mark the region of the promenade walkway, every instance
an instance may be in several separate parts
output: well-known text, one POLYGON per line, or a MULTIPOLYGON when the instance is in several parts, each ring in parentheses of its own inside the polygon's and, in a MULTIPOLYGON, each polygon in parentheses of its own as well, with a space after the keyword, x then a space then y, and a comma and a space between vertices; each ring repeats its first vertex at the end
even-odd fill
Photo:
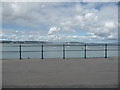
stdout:
POLYGON ((2 60, 2 64, 3 68, 2 67, 3 73, 3 79, 2 77, 3 88, 7 88, 7 87, 11 88, 12 87, 19 88, 23 87, 22 88, 26 87, 27 88, 55 88, 79 88, 109 88, 107 87, 113 88, 111 87, 116 88, 118 84, 118 59, 116 58, 89 58, 85 59, 81 58, 74 58, 70 59, 25 59, 19 60, 11 59, 7 60, 2 60))

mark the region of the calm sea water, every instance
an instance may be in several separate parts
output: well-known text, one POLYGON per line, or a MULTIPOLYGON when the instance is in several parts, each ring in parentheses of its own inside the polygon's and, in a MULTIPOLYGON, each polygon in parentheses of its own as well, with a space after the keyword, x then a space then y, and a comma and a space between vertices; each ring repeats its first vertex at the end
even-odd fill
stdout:
MULTIPOLYGON (((41 45, 39 44, 22 44, 22 58, 41 58, 42 53, 41 52, 41 45)), ((43 53, 44 58, 62 58, 63 56, 63 46, 61 45, 44 45, 43 50, 44 48, 44 53, 43 53)), ((2 58, 19 58, 20 53, 19 52, 20 48, 19 47, 20 44, 3 44, 2 47, 2 58)), ((84 57, 84 45, 82 46, 76 45, 78 46, 72 46, 68 45, 66 46, 65 47, 65 57, 68 58, 75 58, 84 57)), ((105 47, 104 45, 100 45, 98 46, 87 46, 87 57, 104 57, 105 55, 105 47)), ((107 47, 108 50, 107 55, 108 53, 108 57, 113 57, 118 56, 118 46, 108 45, 108 49, 107 47)))

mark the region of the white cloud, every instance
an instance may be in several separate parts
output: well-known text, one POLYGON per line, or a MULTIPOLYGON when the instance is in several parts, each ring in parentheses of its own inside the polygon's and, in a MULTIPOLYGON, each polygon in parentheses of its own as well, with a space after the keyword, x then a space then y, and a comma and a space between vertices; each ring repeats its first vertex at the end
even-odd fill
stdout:
POLYGON ((60 28, 56 27, 51 27, 48 33, 48 35, 50 35, 60 30, 60 28))
POLYGON ((105 25, 106 28, 111 29, 115 28, 115 23, 113 22, 106 22, 105 25))
MULTIPOLYGON (((10 24, 21 27, 26 27, 33 28, 33 32, 31 29, 28 33, 28 30, 19 30, 18 28, 18 31, 14 32, 10 30, 8 32, 12 34, 17 35, 16 38, 18 39, 20 38, 24 40, 24 39, 37 40, 50 40, 51 38, 54 40, 62 40, 65 35, 66 35, 65 39, 63 40, 76 40, 78 39, 88 41, 90 37, 90 40, 97 40, 95 39, 101 40, 111 38, 116 38, 117 40, 117 35, 114 33, 117 33, 118 10, 117 5, 115 5, 112 3, 107 3, 104 5, 103 6, 104 3, 87 3, 83 5, 84 4, 78 3, 47 3, 49 2, 43 3, 44 2, 36 3, 24 3, 20 2, 22 3, 4 3, 3 6, 3 23, 6 24, 10 24), (83 35, 81 35, 81 30, 88 32, 83 35), (85 36, 88 35, 89 32, 89 36, 85 36), (97 6, 97 10, 96 8, 97 6)), ((11 39, 16 36, 10 36, 12 37, 11 39)), ((9 38, 11 37, 9 36, 8 36, 9 38)))

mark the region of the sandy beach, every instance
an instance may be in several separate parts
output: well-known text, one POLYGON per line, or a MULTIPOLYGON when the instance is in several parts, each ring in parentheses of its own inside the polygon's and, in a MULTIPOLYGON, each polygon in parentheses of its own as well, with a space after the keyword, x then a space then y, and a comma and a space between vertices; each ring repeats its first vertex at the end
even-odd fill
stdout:
POLYGON ((80 58, 62 59, 21 59, 23 60, 15 59, 6 59, 2 60, 2 83, 3 88, 46 88, 114 88, 118 87, 118 58, 113 57, 111 58, 86 58, 88 59, 80 58))

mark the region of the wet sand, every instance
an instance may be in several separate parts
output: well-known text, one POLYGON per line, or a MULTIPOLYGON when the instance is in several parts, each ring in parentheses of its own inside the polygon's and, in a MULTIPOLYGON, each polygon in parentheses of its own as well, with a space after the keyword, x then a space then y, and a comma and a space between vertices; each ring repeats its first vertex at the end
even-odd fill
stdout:
POLYGON ((3 79, 2 77, 3 88, 114 88, 118 87, 118 58, 113 57, 111 58, 86 58, 88 59, 80 58, 62 59, 21 59, 23 60, 15 59, 3 59, 2 62, 2 72, 3 79))

